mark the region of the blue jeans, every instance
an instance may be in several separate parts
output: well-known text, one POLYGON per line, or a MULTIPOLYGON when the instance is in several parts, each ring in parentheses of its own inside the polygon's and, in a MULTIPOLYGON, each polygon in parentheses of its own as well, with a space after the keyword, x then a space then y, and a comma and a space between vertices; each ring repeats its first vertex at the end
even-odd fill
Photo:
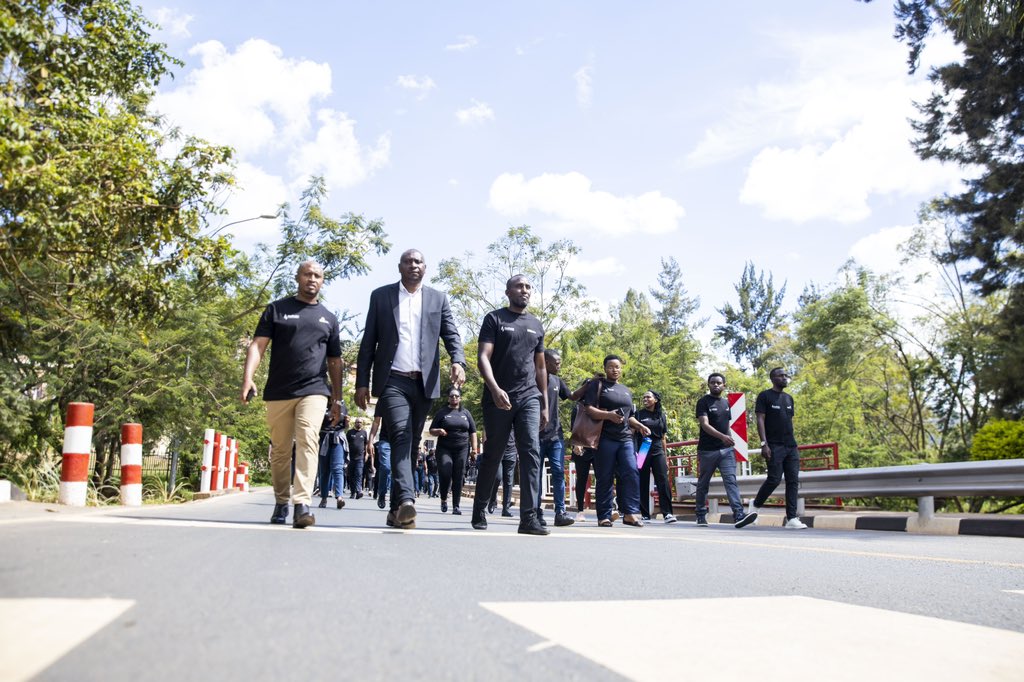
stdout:
POLYGON ((327 446, 327 455, 319 458, 319 485, 321 498, 326 499, 332 490, 336 498, 341 497, 344 479, 345 459, 345 450, 341 444, 327 446))
POLYGON ((482 512, 488 501, 490 490, 479 482, 493 481, 496 477, 510 435, 514 430, 520 469, 520 507, 524 513, 534 514, 538 504, 537 493, 540 486, 540 464, 539 431, 541 402, 540 395, 522 400, 513 400, 511 410, 502 410, 496 407, 485 392, 483 407, 485 430, 488 436, 479 465, 478 483, 474 495, 474 515, 482 512))
POLYGON ((708 451, 698 451, 699 465, 699 475, 696 492, 696 511, 698 515, 707 514, 707 495, 712 477, 717 467, 720 472, 732 512, 735 520, 741 518, 744 514, 738 486, 736 479, 736 461, 733 447, 729 446, 718 450, 708 451))
POLYGON ((596 476, 596 504, 598 520, 611 519, 614 495, 613 486, 613 479, 617 474, 618 480, 621 511, 626 514, 639 515, 639 484, 633 440, 619 441, 602 436, 595 456, 594 465, 596 476))
MULTIPOLYGON (((564 463, 564 442, 560 439, 540 442, 542 465, 545 458, 549 462, 554 503, 554 511, 556 515, 563 515, 565 511, 565 486, 564 463)), ((542 491, 538 490, 537 494, 538 504, 538 514, 540 514, 540 502, 542 498, 542 491)))
POLYGON ((435 471, 435 473, 427 473, 427 483, 428 493, 431 497, 438 493, 438 475, 435 471))
POLYGON ((390 446, 388 442, 384 441, 379 441, 376 445, 378 456, 378 472, 376 496, 378 500, 384 500, 391 486, 391 469, 390 446))
POLYGON ((754 505, 759 508, 771 495, 784 476, 785 482, 786 519, 797 518, 798 481, 800 465, 799 453, 797 447, 773 443, 768 443, 769 447, 772 453, 771 459, 767 462, 768 467, 767 478, 759 490, 754 500, 754 505))

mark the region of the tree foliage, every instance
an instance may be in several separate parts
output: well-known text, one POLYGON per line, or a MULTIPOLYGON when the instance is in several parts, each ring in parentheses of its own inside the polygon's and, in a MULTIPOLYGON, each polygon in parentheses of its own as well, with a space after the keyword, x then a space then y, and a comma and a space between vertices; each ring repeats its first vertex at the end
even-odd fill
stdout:
MULTIPOLYGON (((691 323, 691 318, 700 306, 700 299, 689 295, 684 283, 681 267, 674 257, 661 258, 661 270, 657 278, 658 287, 648 290, 660 307, 657 314, 657 324, 664 333, 674 334, 686 329, 691 323)), ((707 319, 695 322, 694 327, 703 326, 707 319)))
POLYGON ((733 357, 740 363, 747 362, 755 371, 761 369, 768 360, 766 352, 770 345, 770 330, 781 325, 783 321, 779 315, 786 288, 785 283, 780 290, 776 291, 771 274, 756 273, 753 263, 748 262, 745 266, 740 282, 734 286, 738 299, 736 308, 730 301, 717 311, 724 317, 724 323, 715 327, 715 338, 728 347, 733 357))

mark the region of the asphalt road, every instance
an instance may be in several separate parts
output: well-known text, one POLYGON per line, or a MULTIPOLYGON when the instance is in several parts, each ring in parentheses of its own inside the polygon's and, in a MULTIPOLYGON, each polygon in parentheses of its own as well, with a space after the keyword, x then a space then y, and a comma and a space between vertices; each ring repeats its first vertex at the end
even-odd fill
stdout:
POLYGON ((273 502, 269 489, 183 505, 129 509, 76 510, 23 503, 0 505, 0 680, 483 680, 681 680, 733 674, 792 680, 878 679, 1024 679, 1024 540, 1009 538, 911 535, 868 531, 788 530, 757 525, 740 531, 727 525, 698 528, 691 523, 598 529, 593 522, 553 531, 550 537, 518 536, 515 520, 493 519, 487 532, 469 528, 468 501, 461 517, 441 514, 436 499, 419 501, 418 529, 405 532, 384 528, 384 515, 369 498, 316 511, 318 525, 305 531, 267 524, 273 502))

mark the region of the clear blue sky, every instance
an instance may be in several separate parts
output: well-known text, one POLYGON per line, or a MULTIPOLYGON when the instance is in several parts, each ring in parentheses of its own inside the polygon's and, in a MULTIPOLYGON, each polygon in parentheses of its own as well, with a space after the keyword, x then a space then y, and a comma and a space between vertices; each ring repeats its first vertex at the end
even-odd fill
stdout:
MULTIPOLYGON (((955 187, 961 171, 917 160, 908 143, 913 105, 930 91, 923 74, 907 76, 905 46, 894 41, 891 2, 842 0, 682 2, 208 2, 189 0, 172 4, 145 2, 144 12, 165 27, 159 36, 187 64, 162 86, 156 106, 184 130, 237 148, 239 191, 227 199, 228 222, 274 211, 281 201, 295 201, 310 174, 325 174, 331 193, 328 209, 383 219, 395 250, 373 263, 372 274, 327 289, 330 306, 363 314, 371 288, 397 279, 397 256, 404 248, 418 247, 431 263, 469 251, 480 253, 510 225, 529 224, 547 241, 568 236, 584 249, 573 269, 602 308, 622 298, 628 286, 645 291, 654 284, 663 255, 680 260, 689 292, 700 297, 712 328, 748 260, 788 284, 787 308, 808 282, 828 285, 849 257, 880 271, 898 266, 896 246, 908 235, 922 201, 955 187)), ((233 227, 239 247, 276 239, 274 221, 254 221, 233 227)), ((947 41, 934 40, 925 61, 948 61, 956 56, 947 41)))

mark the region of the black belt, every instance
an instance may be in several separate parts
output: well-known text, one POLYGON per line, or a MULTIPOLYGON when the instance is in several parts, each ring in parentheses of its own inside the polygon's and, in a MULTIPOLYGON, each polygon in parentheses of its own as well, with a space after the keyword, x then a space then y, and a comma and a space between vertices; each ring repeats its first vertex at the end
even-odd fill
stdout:
POLYGON ((422 379, 422 373, 418 371, 402 372, 403 371, 392 370, 390 374, 418 380, 422 379))

